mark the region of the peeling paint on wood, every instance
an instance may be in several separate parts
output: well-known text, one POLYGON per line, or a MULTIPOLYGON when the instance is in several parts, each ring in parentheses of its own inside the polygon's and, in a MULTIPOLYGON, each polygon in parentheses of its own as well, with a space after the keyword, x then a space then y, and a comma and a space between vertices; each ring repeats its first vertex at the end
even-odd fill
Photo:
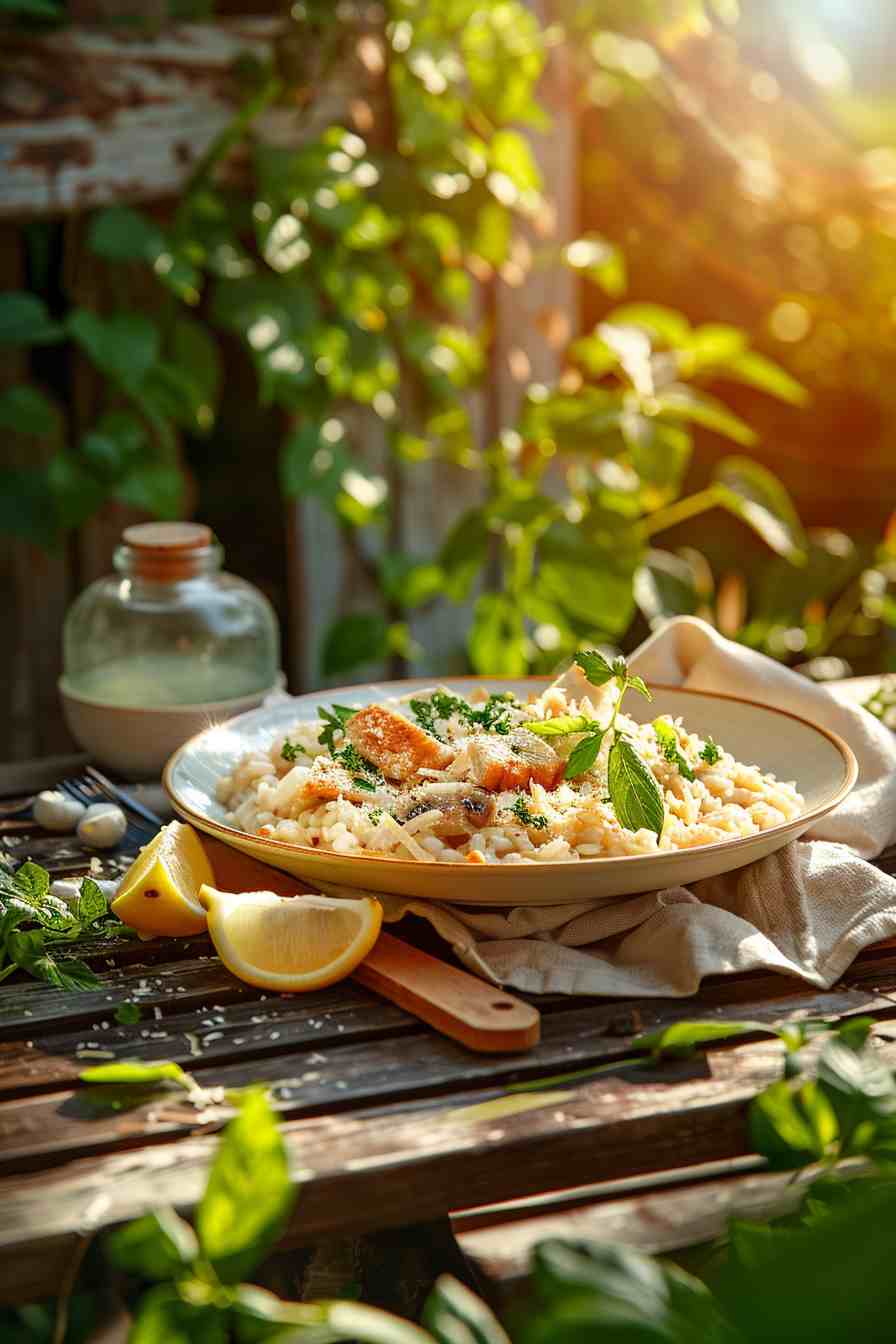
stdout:
MULTIPOLYGON (((118 35, 95 29, 72 27, 48 35, 2 34, 6 66, 0 77, 0 217, 22 217, 69 211, 113 202, 157 199, 174 194, 183 186, 191 168, 231 118, 240 94, 232 71, 235 60, 245 53, 263 62, 270 61, 275 41, 286 28, 280 19, 248 18, 172 26, 150 37, 118 35)), ((295 137, 292 117, 277 110, 259 121, 259 133, 281 141, 295 137)))

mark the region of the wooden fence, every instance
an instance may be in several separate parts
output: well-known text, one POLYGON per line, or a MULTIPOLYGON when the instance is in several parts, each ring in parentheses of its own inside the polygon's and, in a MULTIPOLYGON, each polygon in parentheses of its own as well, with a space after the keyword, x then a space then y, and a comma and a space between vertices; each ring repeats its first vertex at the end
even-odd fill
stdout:
MULTIPOLYGON (((181 191, 193 166, 232 116, 236 94, 230 70, 242 51, 264 59, 282 31, 279 19, 239 17, 207 23, 159 24, 149 36, 124 36, 108 28, 72 25, 44 36, 3 34, 5 65, 0 75, 0 289, 27 288, 23 224, 28 220, 62 216, 70 296, 89 305, 102 303, 101 281, 83 246, 84 212, 98 205, 129 202, 165 205, 181 191)), ((7 621, 7 647, 0 671, 0 755, 8 759, 52 753, 69 745, 56 693, 64 612, 78 590, 111 568, 111 553, 131 512, 113 503, 83 528, 64 551, 53 553, 0 536, 0 581, 7 621)), ((576 326, 577 295, 572 277, 532 273, 518 286, 512 268, 482 297, 495 328, 489 376, 474 402, 474 419, 482 438, 513 419, 522 384, 557 374, 557 356, 547 331, 576 326)), ((336 522, 310 499, 286 508, 288 621, 285 639, 287 676, 294 691, 316 684, 321 633, 334 618, 374 593, 370 581, 345 545, 336 522)), ((477 500, 477 476, 440 463, 419 463, 397 482, 389 546, 425 554, 461 510, 477 500)), ((551 131, 534 139, 554 217, 551 231, 559 239, 571 237, 576 215, 575 186, 576 130, 563 85, 562 57, 554 55, 541 97, 555 116, 551 131)), ((461 648, 470 610, 440 606, 411 619, 412 634, 424 649, 423 671, 446 666, 461 648)), ((76 432, 92 418, 97 388, 91 368, 75 354, 70 413, 76 432)), ((302 139, 335 119, 350 95, 336 84, 303 123, 302 139)), ((295 143, 290 112, 275 108, 258 119, 256 134, 281 144, 295 143)), ((380 433, 373 422, 361 433, 367 465, 389 475, 380 433)), ((35 448, 5 443, 1 453, 7 467, 35 462, 35 448)), ((0 386, 23 378, 24 360, 9 359, 0 371, 0 386)), ((75 0, 81 12, 94 0, 75 0)))

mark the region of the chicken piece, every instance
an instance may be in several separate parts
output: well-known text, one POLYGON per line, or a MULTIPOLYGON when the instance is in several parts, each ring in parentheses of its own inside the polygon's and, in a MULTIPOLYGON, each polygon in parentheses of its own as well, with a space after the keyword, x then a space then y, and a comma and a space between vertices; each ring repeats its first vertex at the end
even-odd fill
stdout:
POLYGON ((565 762, 548 743, 527 729, 519 728, 504 736, 481 734, 468 739, 465 745, 468 757, 470 775, 476 783, 491 791, 525 790, 533 780, 549 791, 555 789, 563 777, 565 762))
POLYGON ((382 706, 370 705, 352 716, 345 725, 345 736, 361 755, 378 767, 387 778, 405 782, 422 768, 438 769, 445 768, 454 757, 454 751, 431 735, 399 714, 382 706))
POLYGON ((315 759, 307 778, 302 785, 301 796, 303 805, 307 806, 317 800, 326 801, 341 797, 355 804, 369 803, 377 807, 392 808, 397 798, 396 790, 387 784, 377 783, 363 775, 350 773, 343 765, 325 756, 320 756, 315 759))
POLYGON ((493 823, 497 809, 495 798, 483 790, 462 782, 424 784, 414 789, 403 800, 395 814, 397 821, 406 822, 426 812, 437 811, 441 816, 431 826, 432 833, 441 836, 464 836, 474 830, 493 823))

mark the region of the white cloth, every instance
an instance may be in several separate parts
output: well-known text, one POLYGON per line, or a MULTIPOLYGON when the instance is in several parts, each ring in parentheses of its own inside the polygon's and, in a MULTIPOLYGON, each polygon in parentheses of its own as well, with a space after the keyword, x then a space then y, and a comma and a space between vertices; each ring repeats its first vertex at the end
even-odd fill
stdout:
POLYGON ((836 981, 862 948, 896 934, 896 881, 866 862, 896 840, 896 737, 862 708, 759 654, 725 639, 704 622, 688 617, 670 620, 638 649, 628 662, 644 679, 743 696, 795 712, 837 733, 849 743, 859 762, 859 779, 851 795, 799 841, 739 871, 695 883, 691 889, 667 889, 595 908, 586 904, 478 912, 414 899, 380 896, 387 921, 412 913, 429 921, 470 969, 492 980, 523 991, 622 996, 685 996, 696 992, 704 976, 768 967, 826 988, 836 981))

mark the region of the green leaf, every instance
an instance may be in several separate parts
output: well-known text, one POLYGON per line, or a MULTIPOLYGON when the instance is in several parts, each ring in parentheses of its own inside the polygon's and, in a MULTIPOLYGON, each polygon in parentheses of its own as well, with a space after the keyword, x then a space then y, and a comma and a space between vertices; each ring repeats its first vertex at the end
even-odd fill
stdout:
POLYGON ((422 1315, 422 1323, 439 1344, 510 1344, 509 1337, 494 1315, 481 1299, 453 1277, 442 1274, 436 1281, 426 1301, 422 1315))
POLYGON ((640 327, 658 342, 673 348, 687 345, 691 338, 692 330, 689 321, 680 313, 665 306, 649 303, 629 303, 616 308, 606 317, 610 323, 640 327))
POLYGON ((585 276, 600 287, 608 296, 615 298, 622 294, 626 286, 626 268, 624 255, 620 249, 599 235, 586 234, 570 243, 564 248, 562 256, 566 265, 585 276))
POLYGON ((655 417, 628 412, 620 417, 619 424, 630 453, 631 463, 641 482, 641 495, 646 509, 652 511, 673 501, 679 493, 683 477, 691 458, 692 442, 690 433, 678 426, 665 424, 655 417))
MULTIPOLYGON (((515 130, 503 129, 494 133, 490 141, 488 150, 491 169, 507 178, 520 193, 538 193, 541 189, 541 175, 527 139, 515 130)), ((502 204, 507 204, 502 195, 498 194, 502 204)))
MULTIPOLYGON (((340 1340, 347 1339, 362 1344, 433 1344, 432 1336, 414 1324, 389 1313, 363 1303, 346 1300, 324 1303, 326 1321, 332 1333, 326 1338, 340 1340)), ((308 1337, 303 1333, 295 1336, 295 1344, 308 1337)), ((457 1338, 452 1344, 468 1344, 467 1339, 457 1338)), ((316 1344, 313 1334, 309 1340, 309 1344, 316 1344)))
POLYGON ((474 671, 486 674, 513 677, 524 675, 527 669, 526 636, 522 614, 513 600, 504 594, 484 593, 477 599, 474 609, 473 621, 468 640, 468 650, 474 671))
POLYGON ((678 1022, 638 1036, 632 1041, 632 1048, 647 1051, 656 1059, 667 1057, 685 1057, 693 1053, 698 1046, 757 1032, 774 1034, 774 1028, 761 1023, 749 1021, 731 1022, 720 1022, 695 1020, 678 1022))
POLYGON ((137 1219, 114 1231, 106 1238, 105 1247, 110 1258, 121 1269, 144 1278, 163 1281, 174 1278, 186 1267, 194 1261, 198 1253, 198 1242, 191 1226, 170 1208, 164 1208, 137 1219))
POLYGON ((857 1052, 861 1052, 875 1026, 875 1020, 868 1016, 859 1016, 844 1020, 836 1025, 836 1033, 839 1040, 850 1049, 857 1052))
POLYGON ((14 884, 20 893, 34 905, 38 906, 49 895, 50 887, 50 878, 49 873, 46 869, 32 861, 27 861, 18 868, 13 877, 14 884))
POLYGON ((757 532, 771 549, 798 565, 806 562, 807 542, 801 523, 788 493, 774 475, 758 463, 746 457, 736 456, 722 459, 716 468, 715 489, 721 504, 757 532))
MULTIPOLYGON (((136 1315, 127 1337, 128 1344, 229 1344, 230 1336, 228 1313, 216 1306, 200 1305, 185 1299, 174 1285, 159 1284, 144 1295, 140 1300, 136 1315)), ((206 1301, 209 1295, 207 1284, 196 1284, 206 1301)))
POLYGON ((81 1080, 90 1083, 126 1085, 142 1085, 165 1082, 173 1082, 187 1090, 192 1090, 195 1086, 194 1080, 178 1064, 168 1061, 151 1064, 142 1063, 138 1061, 124 1061, 93 1066, 81 1072, 79 1076, 81 1080))
POLYGON ((765 391, 781 400, 800 406, 805 405, 810 398, 806 388, 777 364, 754 351, 746 351, 725 362, 723 376, 765 391))
POLYGON ((379 569, 382 586, 387 597, 403 607, 412 608, 429 602, 443 591, 443 575, 441 567, 431 561, 423 560, 401 553, 386 553, 380 558, 379 569))
POLYGON ((495 201, 488 201, 480 209, 476 217, 476 223, 469 245, 469 252, 480 257, 496 269, 503 265, 508 255, 511 237, 511 217, 509 212, 495 201))
POLYGON ((694 423, 718 433, 746 447, 752 446, 758 441, 755 431, 726 407, 722 402, 704 393, 683 385, 675 385, 665 389, 655 398, 656 414, 666 419, 694 423))
POLYGON ((570 617, 585 624, 586 630, 597 631, 606 639, 620 638, 628 628, 634 608, 632 578, 643 553, 635 529, 621 516, 610 517, 597 510, 591 510, 587 524, 573 525, 564 521, 552 523, 538 545, 540 561, 536 587, 540 596, 557 602, 570 617))
POLYGON ((177 466, 161 463, 145 462, 128 473, 115 489, 115 497, 120 501, 164 519, 175 519, 182 514, 185 494, 185 482, 183 474, 177 466))
POLYGON ((664 822, 664 808, 662 796, 656 779, 626 738, 617 735, 610 749, 608 764, 608 790, 617 818, 624 827, 630 830, 648 829, 660 836, 664 822))
POLYGON ((533 720, 526 723, 524 727, 536 734, 543 737, 562 736, 599 729, 600 724, 584 715, 562 715, 544 720, 533 720))
POLYGON ((325 635, 321 657, 322 675, 331 676, 380 659, 388 652, 389 636, 388 623, 381 614, 372 612, 350 614, 332 624, 325 635))
POLYGON ((486 514, 482 509, 472 509, 461 515, 445 537, 438 558, 439 564, 444 576, 444 590, 447 597, 455 603, 463 602, 470 594, 474 581, 484 566, 488 552, 489 536, 486 514))
POLYGON ((61 339, 64 334, 64 327, 50 318, 46 305, 40 298, 26 292, 8 292, 0 295, 0 344, 20 346, 51 343, 61 339))
POLYGON ((751 1101, 749 1115, 750 1144, 766 1159, 773 1170, 791 1170, 819 1161, 838 1137, 839 1127, 835 1111, 816 1083, 810 1080, 797 1084, 783 1079, 768 1086, 751 1101))
POLYGON ((76 910, 77 918, 81 924, 87 926, 106 916, 108 912, 108 903, 99 886, 93 879, 86 877, 81 881, 76 910))
POLYGON ((162 231, 150 218, 126 206, 114 206, 99 211, 93 216, 88 233, 88 245, 96 255, 110 260, 152 262, 164 248, 165 240, 162 231))
POLYGON ((142 1014, 141 1008, 137 1003, 130 1001, 124 1001, 116 1007, 113 1015, 116 1021, 122 1025, 135 1025, 141 1020, 142 1014))
POLYGON ((25 936, 17 932, 10 936, 8 947, 9 954, 32 975, 36 978, 44 980, 53 987, 69 991, 87 991, 102 988, 102 982, 85 962, 70 958, 57 959, 48 952, 33 955, 29 960, 20 960, 12 946, 13 940, 25 936))
POLYGON ((640 676, 634 675, 625 675, 624 690, 633 690, 647 700, 652 701, 652 694, 645 682, 640 676))
MULTIPOLYGON (((284 1301, 268 1290, 249 1284, 240 1284, 233 1290, 230 1311, 235 1344, 262 1344, 269 1340, 281 1344, 331 1344, 337 1337, 327 1323, 333 1304, 316 1302, 312 1303, 284 1301)), ((361 1341, 365 1338, 363 1334, 356 1337, 361 1341)))
POLYGON ((59 426, 59 413, 55 407, 42 393, 32 386, 25 384, 7 387, 0 394, 0 428, 22 434, 37 436, 50 436, 59 426))
POLYGON ((613 668, 604 656, 596 650, 578 652, 575 657, 575 662, 584 673, 588 681, 593 685, 597 687, 604 685, 616 675, 613 668))
POLYGON ((693 567, 686 560, 671 552, 651 548, 635 575, 634 593, 637 606, 649 623, 654 624, 664 618, 676 615, 694 614, 699 604, 693 567))
POLYGON ((574 779, 592 768, 597 758, 606 731, 602 730, 583 739, 574 746, 567 760, 564 775, 564 779, 574 779))
POLYGON ((201 1250, 224 1282, 235 1283, 245 1278, 268 1253, 283 1231, 296 1197, 290 1178, 286 1152, 274 1115, 262 1089, 252 1089, 243 1096, 239 1113, 227 1126, 220 1141, 203 1196, 196 1213, 196 1226, 201 1250))
POLYGON ((842 1155, 864 1151, 870 1146, 878 1122, 892 1119, 896 1114, 896 1083, 891 1072, 870 1051, 859 1053, 840 1038, 826 1042, 819 1059, 817 1085, 836 1115, 840 1131, 842 1155))
POLYGON ((29 18, 44 20, 58 21, 64 19, 64 11, 62 7, 51 0, 0 0, 0 14, 9 14, 15 17, 19 16, 29 18))
POLYGON ((160 348, 160 334, 158 328, 144 315, 137 313, 118 313, 105 320, 88 309, 77 309, 67 318, 67 328, 71 336, 81 347, 100 371, 106 374, 128 390, 138 387, 157 360, 160 348))

